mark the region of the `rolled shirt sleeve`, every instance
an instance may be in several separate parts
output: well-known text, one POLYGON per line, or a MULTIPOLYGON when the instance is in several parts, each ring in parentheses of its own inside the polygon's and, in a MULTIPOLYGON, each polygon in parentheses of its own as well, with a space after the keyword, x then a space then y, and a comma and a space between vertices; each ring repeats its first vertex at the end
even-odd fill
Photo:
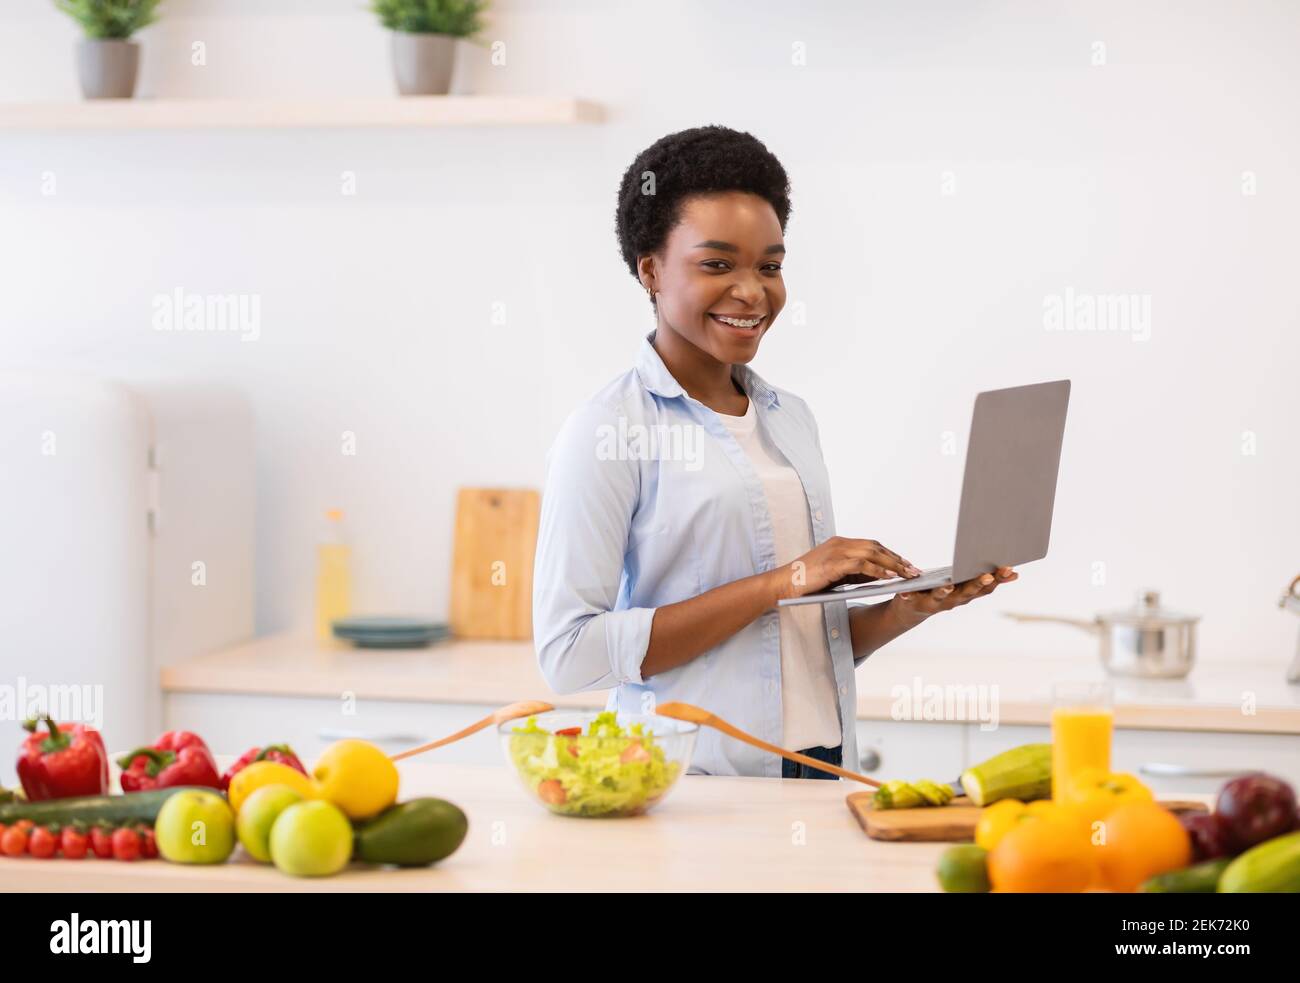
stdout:
POLYGON ((624 683, 642 684, 640 668, 648 647, 654 608, 617 608, 630 528, 639 493, 638 463, 607 452, 606 426, 617 430, 617 409, 590 402, 569 415, 548 454, 534 566, 533 595, 533 629, 540 671, 557 694, 612 688, 624 683))

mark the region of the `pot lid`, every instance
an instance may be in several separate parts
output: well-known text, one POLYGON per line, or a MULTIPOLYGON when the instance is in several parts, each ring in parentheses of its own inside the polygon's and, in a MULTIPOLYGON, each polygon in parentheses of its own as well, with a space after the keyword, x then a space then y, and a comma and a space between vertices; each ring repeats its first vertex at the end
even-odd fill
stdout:
POLYGON ((1182 624, 1192 624, 1199 620, 1199 616, 1183 614, 1161 607, 1159 593, 1153 590, 1147 590, 1139 593, 1134 607, 1102 614, 1099 619, 1106 622, 1147 629, 1152 629, 1182 624))

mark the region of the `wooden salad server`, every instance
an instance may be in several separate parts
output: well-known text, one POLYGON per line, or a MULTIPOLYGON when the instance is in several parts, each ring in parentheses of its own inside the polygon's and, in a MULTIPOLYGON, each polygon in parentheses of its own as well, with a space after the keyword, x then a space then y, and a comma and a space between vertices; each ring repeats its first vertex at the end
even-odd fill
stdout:
POLYGON ((553 705, 539 701, 519 701, 502 707, 480 720, 453 734, 436 741, 413 748, 391 756, 391 760, 398 761, 440 747, 453 743, 471 735, 491 725, 553 710, 553 705))
POLYGON ((690 704, 675 701, 658 705, 653 712, 657 715, 712 727, 734 738, 757 748, 824 771, 877 788, 881 787, 883 783, 862 775, 799 753, 787 750, 759 739, 741 730, 710 712, 690 704))

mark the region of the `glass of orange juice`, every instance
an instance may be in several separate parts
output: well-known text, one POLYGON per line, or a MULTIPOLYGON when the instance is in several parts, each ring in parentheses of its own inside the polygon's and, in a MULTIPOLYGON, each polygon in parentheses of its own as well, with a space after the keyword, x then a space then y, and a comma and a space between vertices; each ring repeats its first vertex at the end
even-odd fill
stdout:
POLYGON ((1072 778, 1084 769, 1095 768, 1110 771, 1113 724, 1113 701, 1110 684, 1103 682, 1065 682, 1053 684, 1052 739, 1052 794, 1055 802, 1069 801, 1072 778))

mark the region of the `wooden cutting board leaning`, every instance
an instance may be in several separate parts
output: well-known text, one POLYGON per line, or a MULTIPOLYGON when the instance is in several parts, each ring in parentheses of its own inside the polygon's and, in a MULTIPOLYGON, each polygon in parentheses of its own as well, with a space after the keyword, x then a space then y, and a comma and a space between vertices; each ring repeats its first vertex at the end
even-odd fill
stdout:
POLYGON ((463 488, 458 491, 453 553, 450 623, 454 636, 464 639, 528 640, 532 637, 531 613, 533 569, 541 495, 534 489, 463 488))
MULTIPOLYGON (((972 842, 981 811, 965 796, 958 796, 945 806, 878 810, 871 807, 874 791, 850 793, 846 798, 850 810, 868 836, 878 840, 906 842, 972 842)), ((1159 800, 1161 805, 1175 813, 1208 811, 1207 806, 1199 802, 1179 800, 1159 800)))

